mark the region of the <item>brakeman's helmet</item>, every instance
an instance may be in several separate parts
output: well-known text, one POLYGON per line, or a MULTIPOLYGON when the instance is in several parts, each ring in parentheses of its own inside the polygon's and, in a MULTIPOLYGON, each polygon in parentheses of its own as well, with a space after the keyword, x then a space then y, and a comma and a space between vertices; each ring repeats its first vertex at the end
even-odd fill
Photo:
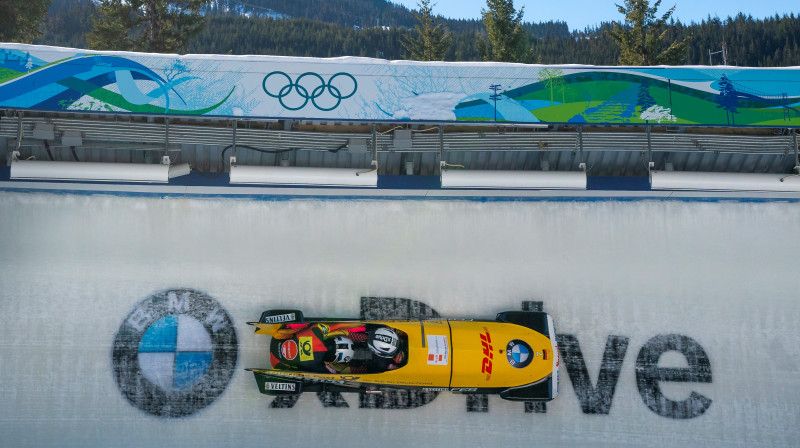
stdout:
POLYGON ((337 363, 347 363, 354 357, 353 342, 351 339, 344 337, 340 336, 335 338, 334 339, 335 349, 334 358, 332 362, 337 363))
POLYGON ((370 332, 368 342, 368 346, 371 351, 379 357, 388 358, 393 358, 398 352, 400 348, 400 340, 395 330, 387 327, 382 327, 370 332))

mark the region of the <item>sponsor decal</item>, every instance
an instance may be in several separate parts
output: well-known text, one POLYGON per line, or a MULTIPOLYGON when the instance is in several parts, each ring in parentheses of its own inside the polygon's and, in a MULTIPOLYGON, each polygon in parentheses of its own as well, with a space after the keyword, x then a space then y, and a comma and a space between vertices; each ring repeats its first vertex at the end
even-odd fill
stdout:
POLYGON ((422 389, 425 391, 431 391, 440 392, 444 391, 459 392, 476 392, 479 388, 471 387, 456 387, 452 388, 444 387, 426 387, 422 389))
POLYGON ((486 381, 490 381, 492 370, 493 348, 491 344, 491 338, 488 329, 485 327, 483 327, 484 332, 480 334, 481 341, 483 348, 483 353, 484 355, 481 372, 486 374, 486 381))
POLYGON ((321 332, 324 337, 330 333, 330 327, 326 324, 322 323, 318 323, 317 326, 321 332))
POLYGON ((327 378, 311 377, 305 377, 304 380, 317 383, 334 384, 341 385, 345 385, 346 383, 345 381, 334 379, 327 378))
POLYGON ((427 341, 428 353, 427 364, 432 365, 448 365, 448 341, 446 336, 442 335, 427 335, 427 341))
MULTIPOLYGON (((682 400, 666 396, 661 389, 661 382, 679 382, 712 383, 712 374, 710 360, 702 346, 696 341, 688 336, 677 334, 663 334, 652 337, 642 346, 635 361, 636 383, 641 399, 650 410, 662 417, 676 419, 690 419, 700 416, 708 410, 714 400, 694 391, 682 400), (688 367, 677 368, 671 367, 660 367, 658 363, 661 355, 670 351, 678 352, 686 359, 688 367)), ((577 337, 570 334, 558 334, 559 351, 583 413, 606 415, 610 412, 617 384, 628 347, 629 338, 625 336, 608 335, 596 384, 590 377, 577 337)))
POLYGON ((374 338, 385 343, 389 343, 390 344, 394 342, 394 338, 390 336, 376 333, 374 336, 374 338))
POLYGON ((312 337, 299 337, 299 349, 300 361, 311 361, 314 359, 313 352, 313 346, 312 337))
POLYGON ((266 382, 268 390, 285 391, 295 391, 297 386, 293 383, 271 382, 266 382))
POLYGON ((297 343, 293 340, 287 340, 280 345, 280 352, 283 358, 290 360, 294 359, 298 355, 298 350, 297 343))
POLYGON ((445 387, 426 387, 422 390, 432 392, 442 392, 446 391, 457 392, 477 392, 478 388, 460 387, 451 388, 445 387))
POLYGON ((231 317, 216 300, 204 293, 189 289, 173 289, 157 293, 139 302, 123 320, 114 339, 112 354, 113 375, 120 392, 134 406, 155 416, 171 418, 188 416, 210 405, 224 392, 232 377, 237 364, 238 348, 236 332, 231 317))
POLYGON ((523 368, 529 365, 534 357, 534 353, 528 344, 521 340, 516 339, 509 342, 506 348, 507 360, 512 367, 519 368, 523 368))
POLYGON ((286 314, 276 315, 272 316, 268 316, 264 318, 264 323, 270 323, 270 324, 286 322, 294 321, 296 318, 296 313, 288 313, 286 314))

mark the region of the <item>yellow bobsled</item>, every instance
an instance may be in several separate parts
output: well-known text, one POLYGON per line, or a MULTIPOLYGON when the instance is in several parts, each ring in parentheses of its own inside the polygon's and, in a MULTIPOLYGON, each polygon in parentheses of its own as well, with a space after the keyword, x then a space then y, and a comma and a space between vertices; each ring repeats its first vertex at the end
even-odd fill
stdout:
POLYGON ((273 336, 270 346, 271 368, 263 369, 253 368, 259 390, 266 395, 284 395, 299 394, 305 391, 368 391, 389 388, 488 394, 498 394, 502 398, 515 401, 549 401, 557 396, 559 356, 553 320, 546 312, 512 311, 499 313, 494 320, 385 320, 375 321, 351 319, 305 318, 300 310, 270 310, 264 312, 258 322, 249 322, 256 327, 256 333, 273 336))

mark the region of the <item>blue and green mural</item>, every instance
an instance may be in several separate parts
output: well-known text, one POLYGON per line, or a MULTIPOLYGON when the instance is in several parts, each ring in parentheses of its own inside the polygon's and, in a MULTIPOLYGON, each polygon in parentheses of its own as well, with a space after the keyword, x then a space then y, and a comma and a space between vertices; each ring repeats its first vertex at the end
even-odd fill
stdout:
POLYGON ((676 67, 625 67, 551 66, 495 63, 429 63, 352 58, 321 59, 261 56, 191 55, 184 56, 117 52, 95 52, 62 48, 0 43, 0 108, 43 111, 83 111, 139 114, 372 121, 409 121, 607 124, 641 125, 645 124, 800 127, 800 68, 676 67))

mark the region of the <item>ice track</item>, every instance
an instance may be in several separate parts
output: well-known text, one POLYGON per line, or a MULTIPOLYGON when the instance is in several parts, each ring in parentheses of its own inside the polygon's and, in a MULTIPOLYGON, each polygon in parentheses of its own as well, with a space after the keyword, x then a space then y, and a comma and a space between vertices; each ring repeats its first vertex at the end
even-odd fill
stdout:
POLYGON ((797 237, 800 226, 800 209, 795 202, 510 202, 334 200, 260 201, 0 193, 0 416, 0 447, 164 446, 477 446, 797 446, 800 442, 800 304, 797 293, 797 237), (414 300, 447 317, 491 317, 499 311, 519 309, 523 301, 539 301, 555 318, 562 352, 560 396, 543 409, 490 397, 485 401, 447 393, 421 399, 397 394, 366 402, 358 393, 329 398, 307 393, 287 409, 272 407, 273 400, 258 393, 253 376, 242 368, 266 366, 266 341, 244 324, 268 308, 299 308, 313 315, 351 317, 363 312, 361 297, 400 297, 414 300), (169 401, 191 389, 194 380, 222 389, 195 413, 196 400, 169 401), (179 329, 175 351, 150 347, 148 340, 173 327, 179 329), (166 358, 175 361, 192 352, 187 369, 160 374, 166 358), (206 356, 223 336, 216 331, 232 331, 237 342, 206 356), (138 406, 122 392, 121 380, 132 393, 146 402, 138 406), (165 306, 187 317, 158 319, 165 306), (167 397, 154 412, 146 410, 158 396, 167 397), (218 376, 199 380, 190 375, 198 370, 218 376), (118 372, 141 369, 146 380, 118 372), (202 325, 216 330, 203 337, 202 325))

